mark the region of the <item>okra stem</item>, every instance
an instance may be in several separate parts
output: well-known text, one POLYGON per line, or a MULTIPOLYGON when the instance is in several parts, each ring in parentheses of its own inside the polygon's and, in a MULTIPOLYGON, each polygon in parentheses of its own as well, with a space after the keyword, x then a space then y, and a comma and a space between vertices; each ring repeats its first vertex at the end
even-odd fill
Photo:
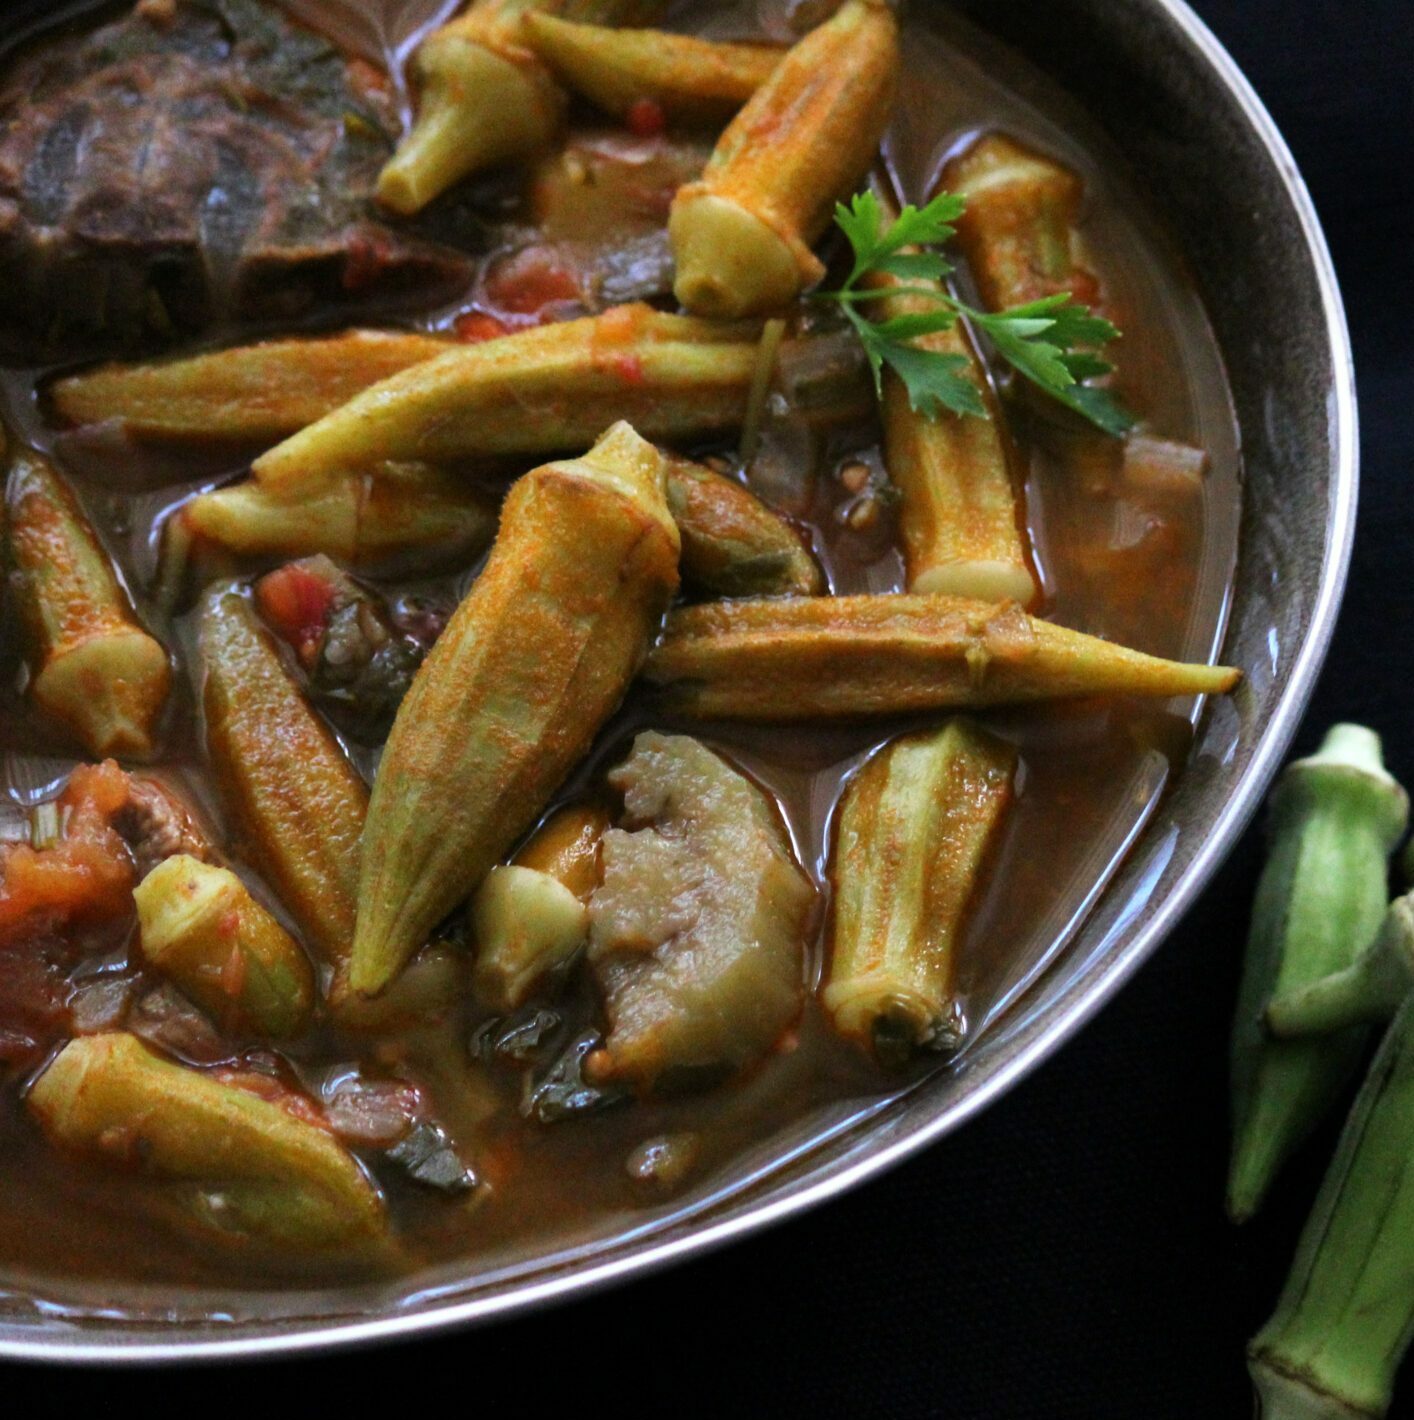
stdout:
POLYGON ((1270 800, 1270 852, 1257 889, 1232 1040, 1233 1148, 1228 1181, 1228 1211, 1239 1221, 1255 1213, 1280 1166, 1322 1117, 1357 1066, 1365 1037, 1358 1028, 1300 1040, 1273 1040, 1264 1026, 1267 1003, 1346 968, 1372 943, 1386 913, 1388 859, 1408 820, 1408 798, 1383 766, 1378 736, 1358 725, 1337 725, 1330 730, 1317 753, 1286 768, 1270 800))
POLYGON ((1261 1402, 1263 1420, 1355 1420, 1386 1415, 1398 1366, 1414 1332, 1414 1153, 1414 999, 1406 999, 1385 1035, 1349 1117, 1301 1240, 1276 1312, 1249 1346, 1249 1365, 1261 1402))
POLYGON ((778 311, 823 274, 823 266, 810 247, 830 222, 835 203, 853 191, 872 163, 892 109, 899 62, 897 22, 883 0, 847 0, 832 17, 802 38, 785 56, 724 132, 701 179, 680 189, 672 205, 669 228, 677 269, 675 293, 686 309, 705 315, 733 317, 778 311))
POLYGON ((11 584, 31 679, 29 694, 37 707, 63 724, 93 756, 151 754, 156 723, 168 699, 172 670, 164 647, 139 625, 98 537, 55 470, 38 454, 21 449, 12 463, 7 494, 11 584))
POLYGON ((1029 616, 1014 605, 953 597, 905 595, 794 598, 707 603, 674 611, 644 670, 647 679, 662 690, 662 703, 673 712, 703 718, 787 721, 811 718, 844 718, 1108 694, 1168 697, 1227 693, 1240 677, 1237 671, 1220 666, 1182 664, 1154 657, 1029 616))
POLYGON ((821 1001, 839 1031, 873 1051, 884 1064, 899 1064, 919 1048, 957 1047, 965 1027, 953 996, 957 943, 984 859, 1011 801, 1016 759, 1014 748, 958 718, 935 731, 894 741, 865 765, 851 781, 841 804, 831 876, 835 891, 829 964, 821 1001))

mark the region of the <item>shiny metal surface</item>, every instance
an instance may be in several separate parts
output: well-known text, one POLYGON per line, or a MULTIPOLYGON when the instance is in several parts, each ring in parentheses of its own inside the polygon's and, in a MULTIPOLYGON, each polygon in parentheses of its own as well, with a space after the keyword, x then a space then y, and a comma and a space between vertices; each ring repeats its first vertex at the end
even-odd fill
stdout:
POLYGON ((843 1192, 958 1127, 1061 1045, 1112 996, 1172 929, 1252 815, 1289 744, 1324 656, 1345 581, 1357 493, 1357 433, 1352 364, 1340 298, 1319 224, 1289 153, 1262 105, 1216 40, 1180 0, 962 0, 957 7, 1027 55, 1080 99, 1130 160, 1183 245, 1223 348, 1243 433, 1246 485, 1238 576, 1223 659, 1247 673, 1241 695, 1211 708, 1200 729, 1194 760, 1067 951, 1015 1009, 954 1069, 854 1115, 806 1121, 799 1134, 742 1163, 734 1187, 708 1205, 657 1220, 631 1234, 588 1240, 575 1250, 467 1275, 464 1268, 383 1291, 114 1300, 85 1317, 61 1316, 33 1299, 20 1279, 0 1278, 0 1355, 55 1361, 151 1362, 251 1356, 344 1346, 488 1320, 691 1258, 843 1192), (193 1320, 206 1307, 223 1319, 193 1320))

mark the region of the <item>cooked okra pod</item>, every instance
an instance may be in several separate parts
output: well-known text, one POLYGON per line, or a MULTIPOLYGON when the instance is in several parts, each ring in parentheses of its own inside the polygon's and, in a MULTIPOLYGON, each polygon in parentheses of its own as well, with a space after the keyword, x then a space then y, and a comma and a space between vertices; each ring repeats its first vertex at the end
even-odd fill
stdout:
POLYGON ((326 337, 272 340, 178 359, 132 364, 108 364, 61 379, 50 388, 49 397, 57 415, 70 425, 118 424, 128 436, 147 442, 269 444, 298 431, 382 379, 446 351, 454 342, 444 338, 407 332, 357 330, 326 337))
POLYGON ((416 124, 380 175, 376 195, 383 204, 405 216, 416 212, 460 179, 488 167, 521 158, 548 146, 561 124, 565 96, 540 58, 527 44, 520 26, 526 14, 535 11, 610 23, 618 19, 650 18, 660 7, 649 0, 475 0, 466 12, 436 30, 419 45, 412 67, 421 89, 416 124))
POLYGON ((108 1033, 72 1040, 31 1086, 28 1102, 51 1141, 64 1148, 109 1159, 167 1182, 171 1200, 183 1216, 204 1232, 238 1242, 255 1242, 307 1251, 342 1249, 373 1243, 386 1232, 383 1201, 355 1159, 323 1128, 250 1091, 164 1059, 130 1034, 108 1033))
MULTIPOLYGON (((961 323, 951 329, 919 337, 913 343, 932 352, 960 357, 969 365, 965 375, 982 393, 989 418, 981 419, 946 414, 929 417, 915 410, 903 382, 891 371, 886 374, 882 404, 885 460, 889 476, 901 496, 899 527, 904 546, 908 591, 919 593, 940 593, 984 599, 1008 599, 1028 606, 1038 593, 1021 536, 1023 522, 1000 413, 983 368, 961 323)), ((924 314, 937 308, 925 295, 893 295, 879 302, 881 320, 924 314)), ((899 278, 882 273, 871 283, 886 288, 904 285, 899 278)), ((909 287, 938 286, 934 281, 909 280, 909 287)))
POLYGON ((1076 265, 1073 231, 1084 189, 1081 179, 1073 171, 1003 135, 994 133, 981 137, 947 164, 944 186, 967 201, 965 210, 956 223, 958 239, 986 308, 997 310, 1068 290, 1085 302, 1094 299, 1094 278, 1076 265))
POLYGON ((779 46, 714 42, 687 35, 654 30, 623 29, 579 23, 532 11, 523 20, 523 37, 565 85, 616 118, 630 118, 636 105, 651 102, 669 120, 689 124, 712 125, 726 122, 768 79, 785 53, 779 46))
POLYGON ((825 270, 810 246, 828 226, 835 204, 854 190, 872 163, 892 110, 899 62, 897 23, 884 0, 847 0, 836 14, 795 44, 724 132, 700 180, 680 189, 671 207, 669 231, 676 264, 675 294, 687 309, 705 315, 732 317, 780 310, 825 270))
POLYGON ((22 449, 12 463, 7 494, 11 587, 31 679, 28 692, 36 707, 64 725, 93 756, 104 757, 115 754, 145 755, 152 751, 155 726, 171 689, 171 667, 164 647, 139 625, 99 539, 55 470, 40 455, 22 449))
POLYGON ((796 530, 739 483, 683 458, 669 458, 667 478, 667 502, 682 535, 682 579, 696 590, 718 597, 746 596, 815 595, 824 589, 823 573, 796 530))
POLYGON ((844 718, 1110 694, 1164 697, 1227 693, 1241 674, 1232 668, 1167 661, 1029 616, 1015 605, 954 597, 905 595, 798 598, 707 603, 674 611, 645 668, 646 679, 662 688, 662 704, 674 713, 709 719, 785 721, 813 718, 844 718))
POLYGON ((389 464, 372 474, 328 472, 277 485, 249 479, 198 495, 177 510, 173 526, 201 542, 244 556, 300 557, 323 554, 353 567, 366 567, 411 553, 440 558, 473 554, 490 541, 495 529, 496 511, 487 498, 464 480, 422 464, 389 464))
POLYGON ((534 328, 470 346, 460 346, 381 382, 255 460, 254 471, 263 484, 287 484, 319 475, 374 469, 387 462, 445 463, 458 460, 544 453, 586 447, 612 423, 624 418, 646 438, 670 441, 732 428, 741 423, 757 358, 758 327, 661 314, 644 305, 630 305, 592 317, 534 328))
POLYGON ((201 612, 199 641, 208 755, 225 803, 238 824, 251 856, 324 960, 339 969, 346 961, 353 942, 358 883, 359 844, 368 803, 368 790, 321 718, 313 711, 286 668, 271 636, 261 627, 247 599, 233 590, 218 590, 208 597, 201 612))
POLYGON ((620 701, 678 584, 679 535, 665 504, 663 456, 625 424, 618 424, 581 459, 545 465, 519 479, 508 495, 488 563, 425 660, 394 722, 377 776, 363 842, 357 928, 350 974, 351 989, 371 996, 387 986, 441 918, 467 896, 535 817, 620 701))
POLYGON ((768 1053, 797 1016, 801 1006, 803 944, 816 893, 793 855, 774 806, 762 790, 707 747, 688 737, 647 732, 637 736, 630 758, 610 775, 610 784, 625 795, 625 826, 603 836, 603 883, 592 898, 590 955, 611 1027, 602 1045, 585 1059, 585 1077, 595 1084, 625 1084, 640 1093, 706 1083, 739 1072, 768 1053))
POLYGON ((134 891, 143 956, 225 1027, 278 1039, 298 1033, 308 1021, 314 1002, 314 974, 301 948, 232 871, 180 854, 166 859, 148 873, 134 891))
POLYGON ((1414 1154, 1414 1000, 1407 1000, 1390 1026, 1344 1128, 1336 1152, 1298 1246, 1296 1257, 1275 1313, 1249 1346, 1249 1367, 1262 1403, 1262 1420, 1352 1420, 1385 1416, 1390 1405, 1396 1371, 1414 1333, 1414 1154))
POLYGON ((1263 1017, 1269 1032, 1280 1038, 1293 1038, 1342 1030, 1352 1025, 1388 1022, 1414 989, 1414 896, 1407 895, 1392 903, 1373 945, 1344 970, 1273 998, 1263 1017))
POLYGON ((1357 1028, 1300 1040, 1274 1040, 1265 1029, 1264 1013, 1270 999, 1317 982, 1350 965, 1374 940, 1386 913, 1388 860, 1408 821, 1408 797, 1383 766, 1378 736, 1357 725, 1337 725, 1329 731, 1317 753, 1286 767, 1270 802, 1270 851, 1256 894, 1232 1039, 1233 1149, 1228 1181, 1228 1211, 1236 1221, 1253 1215, 1284 1160, 1318 1123, 1358 1064, 1366 1033, 1357 1028))
POLYGON ((895 741, 868 762, 849 784, 841 804, 831 876, 835 894, 830 959, 822 1000, 838 1031, 869 1048, 883 1063, 901 1063, 918 1048, 951 1049, 961 1044, 964 1023, 954 997, 957 943, 989 848, 1012 800, 1016 755, 1012 746, 957 718, 938 730, 895 741))

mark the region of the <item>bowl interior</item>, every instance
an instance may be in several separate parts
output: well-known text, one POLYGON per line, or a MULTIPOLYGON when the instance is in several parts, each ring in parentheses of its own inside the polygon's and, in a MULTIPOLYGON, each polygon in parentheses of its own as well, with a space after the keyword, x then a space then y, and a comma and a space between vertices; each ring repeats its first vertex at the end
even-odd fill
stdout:
POLYGON ((1223 659, 1246 674, 1241 693, 1208 708, 1190 763, 1094 911, 1052 967, 959 1064, 890 1099, 814 1115, 739 1162, 708 1204, 685 1206, 630 1233, 585 1237, 576 1248, 468 1275, 455 1269, 392 1289, 185 1299, 185 1315, 206 1303, 231 1320, 175 1324, 162 1298, 114 1296, 112 1307, 90 1316, 56 1317, 12 1277, 0 1299, 0 1352, 60 1359, 153 1359, 334 1344, 487 1317, 630 1274, 739 1235, 847 1187, 953 1128, 1026 1072, 1084 1022, 1125 980, 1177 920, 1253 811, 1286 748, 1323 656, 1344 579, 1356 493, 1354 392, 1343 318, 1320 232, 1288 153, 1239 74, 1185 5, 1164 0, 1051 0, 957 0, 953 7, 1015 48, 1071 93, 1124 156, 1186 258, 1222 347, 1242 433, 1245 480, 1239 563, 1223 659))

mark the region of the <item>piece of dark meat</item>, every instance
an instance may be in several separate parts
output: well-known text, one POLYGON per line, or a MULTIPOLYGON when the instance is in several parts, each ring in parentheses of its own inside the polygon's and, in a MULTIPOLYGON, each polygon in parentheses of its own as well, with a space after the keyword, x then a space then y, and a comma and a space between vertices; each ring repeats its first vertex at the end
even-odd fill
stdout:
POLYGON ((454 294, 467 284, 472 266, 463 252, 380 222, 368 201, 376 175, 392 149, 397 126, 381 76, 361 61, 347 61, 326 42, 259 0, 149 0, 121 19, 86 32, 45 39, 11 65, 0 92, 0 354, 31 360, 159 344, 225 320, 290 321, 319 309, 426 302, 454 294))
POLYGON ((112 826, 130 847, 139 881, 165 859, 181 853, 204 861, 212 861, 212 849, 209 841, 184 804, 160 782, 132 775, 128 777, 128 798, 111 820, 112 826))

